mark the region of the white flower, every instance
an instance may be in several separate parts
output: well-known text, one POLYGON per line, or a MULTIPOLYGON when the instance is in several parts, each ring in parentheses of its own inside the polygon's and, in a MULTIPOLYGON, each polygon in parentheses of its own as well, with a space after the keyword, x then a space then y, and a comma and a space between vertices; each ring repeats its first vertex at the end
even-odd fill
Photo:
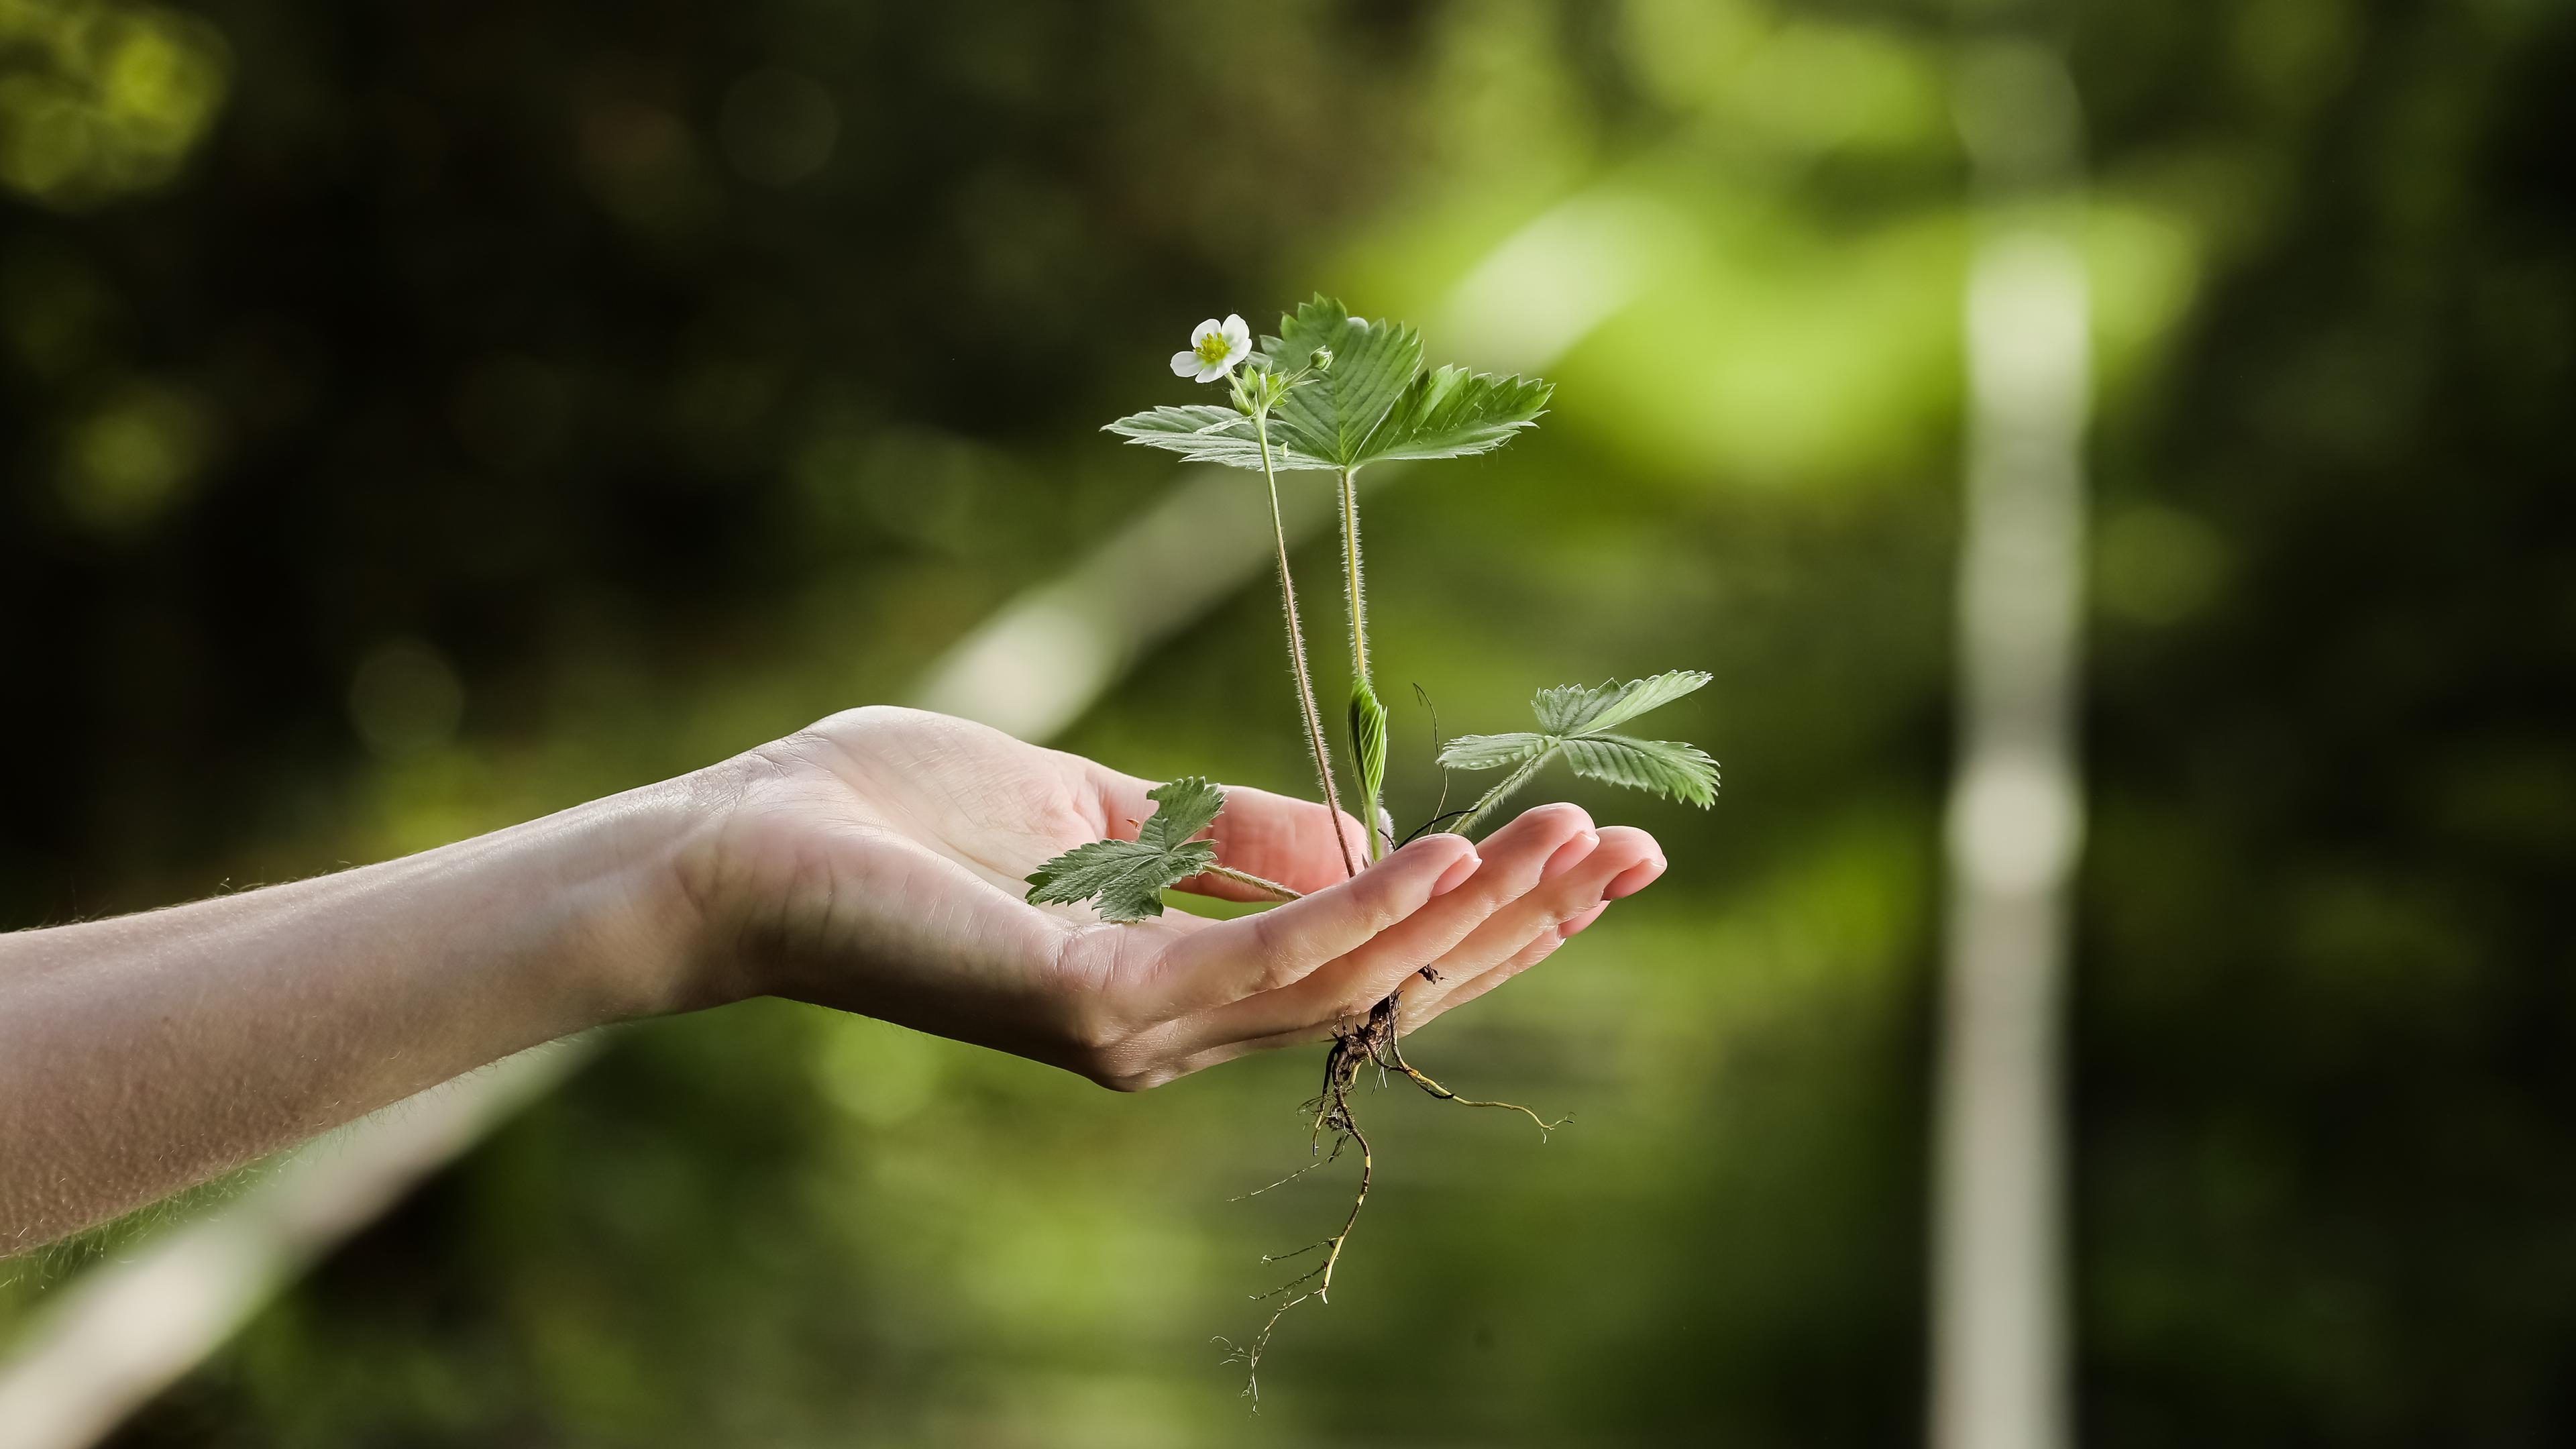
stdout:
POLYGON ((1212 319, 1204 321, 1193 331, 1191 349, 1172 355, 1171 366, 1176 375, 1206 382, 1225 376, 1251 353, 1251 338, 1247 324, 1241 316, 1229 314, 1222 323, 1212 319))

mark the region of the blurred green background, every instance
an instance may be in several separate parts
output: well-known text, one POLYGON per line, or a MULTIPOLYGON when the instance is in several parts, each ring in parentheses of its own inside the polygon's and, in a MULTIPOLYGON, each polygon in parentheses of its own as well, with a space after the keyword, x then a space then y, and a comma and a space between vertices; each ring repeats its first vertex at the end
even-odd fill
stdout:
MULTIPOLYGON (((735 1, 727 4, 0 0, 0 741, 0 925, 41 925, 386 857, 699 765, 849 704, 904 698, 941 651, 1172 488, 1180 470, 1094 431, 1118 413, 1191 396, 1162 361, 1208 313, 1267 319, 1314 288, 1426 326, 1434 360, 1545 367, 1560 389, 1543 428, 1495 457, 1416 470, 1371 507, 1379 684, 1396 710, 1395 813, 1430 813, 1428 689, 1448 731, 1511 728, 1532 686, 1696 665, 1718 682, 1657 721, 1726 761, 1712 814, 1556 782, 1598 815, 1655 829, 1674 870, 1531 978, 1425 1033, 1415 1056, 1457 1087, 1578 1115, 1557 1137, 1392 1091, 1369 1099, 1381 1178, 1331 1303, 1284 1324, 1252 1419, 1212 1338, 1254 1328, 1261 1253, 1309 1241, 1340 1208, 1338 1178, 1229 1201, 1299 1162, 1317 1054, 1294 1051, 1124 1098, 1018 1060, 772 1002, 642 1026, 326 1262, 114 1441, 155 1445, 1891 1444, 1920 1434, 1928 1104, 1970 192, 1948 90, 1960 36, 2008 20, 2063 43, 2084 104, 2099 378, 2085 736, 2092 833, 2078 907, 2072 1086, 2078 1413, 2091 1443, 2532 1445, 2576 1437, 2576 1066, 2576 12, 2551 0, 2103 0, 2058 12, 1844 0, 735 1)), ((1307 782, 1263 577, 1154 652, 1061 742, 1143 775, 1196 771, 1292 791, 1307 782)), ((152 1220, 0 1272, 3 1328, 152 1220)))

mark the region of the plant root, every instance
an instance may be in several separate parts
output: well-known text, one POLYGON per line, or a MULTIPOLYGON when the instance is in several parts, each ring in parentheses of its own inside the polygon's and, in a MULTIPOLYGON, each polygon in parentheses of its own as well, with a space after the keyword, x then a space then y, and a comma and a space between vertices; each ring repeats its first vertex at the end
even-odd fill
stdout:
MULTIPOLYGON (((1399 1020, 1401 988, 1375 1003, 1362 1023, 1338 1028, 1326 1055, 1321 1092, 1302 1107, 1310 1116, 1310 1162, 1277 1181, 1238 1196, 1237 1201, 1264 1193, 1338 1160, 1346 1148, 1356 1148, 1361 1170, 1354 1197, 1340 1230, 1332 1236, 1286 1252, 1263 1255, 1263 1264, 1282 1262, 1322 1250, 1324 1257, 1314 1268, 1252 1299, 1256 1302, 1279 1301, 1254 1338, 1239 1347, 1221 1336, 1214 1340, 1228 1349, 1224 1362, 1242 1364, 1248 1377, 1241 1395, 1251 1400, 1255 1414, 1259 1406, 1258 1368, 1278 1325, 1291 1310, 1310 1300, 1327 1304, 1335 1272, 1364 1206, 1373 1180, 1373 1150, 1352 1111, 1352 1093, 1365 1069, 1376 1067, 1382 1086, 1388 1070, 1398 1071, 1435 1099, 1522 1113, 1546 1135, 1572 1120, 1570 1116, 1550 1121, 1521 1104, 1464 1098, 1411 1065, 1401 1053, 1399 1020), (1328 1151, 1322 1144, 1327 1132, 1333 1138, 1328 1151)), ((1441 977, 1427 966, 1418 974, 1435 983, 1441 977)))

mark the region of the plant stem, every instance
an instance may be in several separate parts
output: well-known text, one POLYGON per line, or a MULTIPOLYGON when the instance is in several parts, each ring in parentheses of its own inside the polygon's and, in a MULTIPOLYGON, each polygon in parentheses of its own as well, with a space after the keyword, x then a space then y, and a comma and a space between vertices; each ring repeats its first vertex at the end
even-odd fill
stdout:
MULTIPOLYGON (((1339 482, 1353 679, 1356 687, 1366 687, 1373 698, 1373 684, 1370 674, 1359 515, 1356 498, 1356 469, 1346 468, 1340 471, 1339 482)), ((1367 778, 1368 764, 1356 757, 1360 745, 1354 741, 1354 769, 1359 778, 1360 807, 1371 862, 1383 857, 1387 843, 1378 825, 1382 815, 1379 793, 1367 778)))
POLYGON ((1505 798, 1527 783, 1557 751, 1552 747, 1536 755, 1516 769, 1489 791, 1450 829, 1450 833, 1465 835, 1505 798))
POLYGON ((1354 676, 1364 680, 1370 675, 1358 513, 1355 486, 1356 469, 1344 469, 1340 475, 1340 494, 1353 668, 1354 676))
POLYGON ((1266 439, 1266 410, 1253 413, 1274 524, 1274 534, 1286 625, 1303 719, 1340 855, 1347 874, 1355 877, 1358 868, 1346 837, 1340 829, 1341 807, 1313 689, 1291 573, 1284 526, 1270 450, 1266 439))
POLYGON ((1284 900, 1302 899, 1304 893, 1247 872, 1220 865, 1212 865, 1207 872, 1253 888, 1269 892, 1284 900))

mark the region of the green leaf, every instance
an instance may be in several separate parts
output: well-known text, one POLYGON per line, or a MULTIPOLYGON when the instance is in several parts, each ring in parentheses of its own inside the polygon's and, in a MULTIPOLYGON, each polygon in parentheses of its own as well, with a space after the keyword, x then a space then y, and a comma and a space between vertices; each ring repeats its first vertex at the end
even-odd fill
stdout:
POLYGON ((1147 793, 1160 808, 1142 824, 1136 841, 1102 840, 1079 846, 1047 861, 1028 877, 1031 904, 1096 902, 1097 912, 1104 921, 1129 923, 1163 914, 1162 891, 1213 867, 1217 855, 1212 843, 1190 839, 1210 825, 1223 807, 1223 791, 1200 776, 1175 779, 1147 793))
POLYGON ((1500 447, 1542 415, 1552 394, 1552 383, 1515 376, 1502 377, 1446 366, 1416 376, 1364 445, 1358 463, 1403 459, 1437 459, 1475 455, 1500 447))
POLYGON ((1569 685, 1542 689, 1533 697, 1532 708, 1541 728, 1552 735, 1563 736, 1579 731, 1592 717, 1617 697, 1619 688, 1614 681, 1598 686, 1569 685))
MULTIPOLYGON (((1279 336, 1262 338, 1262 350, 1280 381, 1305 367, 1318 347, 1332 350, 1331 367, 1305 377, 1278 399, 1271 411, 1273 467, 1284 470, 1354 470, 1377 461, 1465 457, 1498 448, 1543 414, 1553 388, 1543 380, 1479 373, 1450 365, 1423 372, 1424 345, 1418 331, 1402 323, 1351 317, 1341 302, 1319 294, 1281 319, 1279 336)), ((1230 407, 1194 405, 1157 408, 1120 419, 1105 428, 1137 444, 1169 450, 1191 460, 1257 470, 1262 463, 1252 420, 1230 407)))
POLYGON ((1318 295, 1281 320, 1281 335, 1262 339, 1275 367, 1291 370, 1304 366, 1318 347, 1332 350, 1332 366, 1291 390, 1275 411, 1283 435, 1304 453, 1341 467, 1356 467, 1366 460, 1364 446, 1407 389, 1422 365, 1424 347, 1417 332, 1404 324, 1350 317, 1341 302, 1318 295))
MULTIPOLYGON (((1207 405, 1160 407, 1125 417, 1105 426, 1103 430, 1123 436, 1131 443, 1179 453, 1188 461, 1217 463, 1258 472, 1262 466, 1258 437, 1252 420, 1231 408, 1207 405)), ((1336 465, 1305 454, 1274 434, 1271 443, 1272 464, 1278 470, 1332 470, 1336 465)))
POLYGON ((1560 686, 1539 690, 1532 701, 1540 732, 1458 737, 1443 747, 1437 760, 1442 767, 1477 770, 1514 767, 1515 773, 1485 794, 1455 828, 1468 831, 1550 759, 1560 755, 1579 776, 1652 792, 1709 809, 1720 785, 1717 762, 1692 744, 1645 740, 1609 733, 1610 728, 1704 687, 1712 677, 1703 671, 1673 671, 1619 684, 1560 686))
POLYGON ((1436 759, 1443 768, 1475 770, 1502 768, 1517 765, 1560 744, 1553 736, 1522 732, 1493 735, 1458 736, 1445 743, 1436 759))
POLYGON ((1138 843, 1164 849, 1178 849, 1212 824, 1223 808, 1224 792, 1201 776, 1185 776, 1152 789, 1146 794, 1159 808, 1140 825, 1138 843))
POLYGON ((1711 676, 1704 671, 1673 671, 1621 684, 1608 682, 1596 687, 1564 686, 1539 691, 1532 704, 1543 729, 1562 735, 1601 732, 1686 695, 1710 683, 1711 676))
POLYGON ((1598 733, 1683 697, 1707 685, 1713 676, 1704 671, 1685 670, 1668 672, 1629 682, 1620 687, 1612 700, 1592 715, 1583 727, 1588 732, 1598 733))
POLYGON ((1647 791, 1707 808, 1713 806, 1719 782, 1718 764, 1697 747, 1685 743, 1642 740, 1616 735, 1599 735, 1566 741, 1562 749, 1568 765, 1580 776, 1647 791))

